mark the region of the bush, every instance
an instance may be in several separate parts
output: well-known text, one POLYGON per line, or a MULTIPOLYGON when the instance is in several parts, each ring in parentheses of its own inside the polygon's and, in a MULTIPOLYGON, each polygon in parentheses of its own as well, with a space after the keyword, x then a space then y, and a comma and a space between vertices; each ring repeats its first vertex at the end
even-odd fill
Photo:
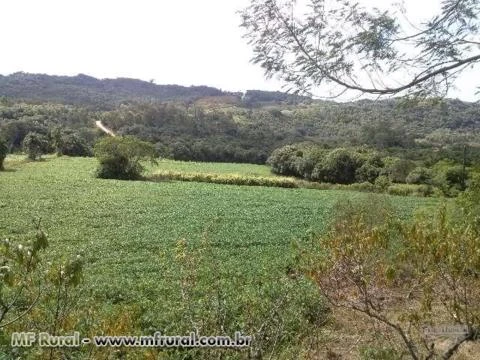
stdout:
POLYGON ((268 159, 267 162, 272 168, 272 172, 279 174, 290 176, 298 176, 297 168, 298 164, 296 162, 297 158, 303 158, 303 153, 296 146, 288 145, 281 148, 274 150, 272 154, 268 159))
POLYGON ((97 170, 97 177, 102 178, 113 179, 132 180, 139 179, 144 169, 139 161, 148 160, 154 161, 156 153, 154 145, 147 142, 142 141, 130 136, 123 137, 106 137, 98 141, 95 145, 94 152, 100 164, 97 170))
MULTIPOLYGON (((445 205, 432 215, 432 208, 426 208, 424 213, 414 219, 400 220, 392 212, 370 204, 362 199, 358 205, 350 201, 335 209, 335 217, 328 232, 324 236, 316 237, 302 248, 299 256, 300 270, 316 284, 333 309, 342 309, 342 316, 346 308, 358 315, 358 321, 365 322, 365 316, 375 322, 375 329, 381 329, 379 335, 388 340, 389 347, 371 347, 361 349, 362 359, 398 359, 408 357, 414 359, 449 359, 463 343, 477 340, 480 322, 480 254, 477 234, 469 221, 465 222, 465 210, 461 207, 454 207, 450 213, 445 205), (465 335, 449 342, 446 347, 436 347, 440 340, 425 332, 425 326, 436 327, 451 323, 465 326, 465 335), (463 214, 459 222, 451 214, 463 214)), ((477 200, 480 192, 472 188, 472 200, 477 200)))
POLYGON ((469 226, 480 236, 480 175, 477 175, 472 178, 466 191, 459 196, 458 202, 462 211, 461 217, 461 221, 466 223, 469 226))
POLYGON ((418 167, 416 168, 410 172, 405 181, 409 184, 432 184, 432 174, 431 170, 423 167, 418 167))
POLYGON ((342 184, 351 184, 355 182, 355 175, 357 170, 361 165, 361 161, 358 156, 358 155, 348 150, 340 148, 332 151, 326 157, 321 170, 321 175, 324 181, 342 184))
POLYGON ((375 186, 379 191, 383 192, 387 190, 390 185, 391 187, 391 182, 389 178, 387 176, 383 175, 381 176, 379 176, 375 181, 375 186))
POLYGON ((66 134, 61 137, 60 141, 57 145, 57 151, 58 155, 77 156, 91 156, 92 152, 90 148, 87 144, 84 139, 75 134, 66 134))
POLYGON ((4 166, 3 164, 8 152, 8 148, 5 141, 1 139, 0 140, 0 171, 4 170, 4 166))
POLYGON ((391 195, 406 196, 414 196, 425 197, 430 196, 434 193, 434 189, 432 186, 423 184, 422 185, 410 184, 393 184, 387 188, 387 193, 391 195))
POLYGON ((29 159, 34 160, 34 161, 40 158, 42 154, 48 153, 49 147, 49 142, 46 136, 38 133, 33 132, 29 132, 25 137, 23 141, 23 148, 29 159))
POLYGON ((468 174, 464 170, 462 166, 455 166, 448 168, 445 172, 445 179, 449 187, 455 187, 459 189, 460 190, 464 190, 465 183, 468 178, 468 174))
POLYGON ((415 163, 413 161, 402 159, 394 158, 386 167, 385 171, 385 175, 389 175, 388 176, 392 182, 401 183, 405 183, 408 175, 415 167, 415 163))
POLYGON ((357 169, 355 177, 358 182, 366 182, 375 183, 375 181, 378 177, 381 172, 382 168, 378 167, 371 163, 367 161, 361 167, 357 169))

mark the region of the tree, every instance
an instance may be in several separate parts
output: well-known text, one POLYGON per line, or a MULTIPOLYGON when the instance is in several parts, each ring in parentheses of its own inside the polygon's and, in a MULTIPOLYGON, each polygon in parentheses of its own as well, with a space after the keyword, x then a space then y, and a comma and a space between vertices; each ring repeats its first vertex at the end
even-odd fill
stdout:
POLYGON ((37 133, 33 132, 29 132, 24 139, 22 144, 24 150, 27 154, 28 158, 35 161, 40 158, 42 154, 46 154, 49 148, 49 144, 48 140, 44 135, 37 133))
POLYGON ((298 92, 310 93, 313 88, 328 85, 334 85, 333 97, 351 90, 380 96, 397 94, 434 95, 445 95, 459 73, 480 61, 480 43, 478 39, 480 4, 477 0, 442 0, 441 11, 424 24, 412 24, 401 4, 386 10, 368 9, 351 0, 308 0, 301 2, 294 0, 251 0, 251 4, 241 12, 245 34, 254 51, 253 62, 262 66, 269 77, 276 75, 289 84, 298 92))
POLYGON ((144 168, 139 161, 146 160, 154 161, 156 154, 154 145, 150 143, 139 140, 131 136, 126 136, 122 137, 118 136, 116 137, 106 137, 100 140, 95 144, 94 151, 95 156, 99 161, 99 166, 97 170, 97 177, 101 178, 131 180, 139 179, 144 168))
POLYGON ((4 166, 3 164, 6 157, 8 153, 8 148, 6 142, 2 139, 0 137, 0 171, 4 170, 4 166))
POLYGON ((361 167, 362 163, 357 154, 346 149, 339 148, 330 152, 326 157, 322 164, 321 175, 319 178, 331 183, 346 184, 350 184, 355 182, 356 171, 361 167))
POLYGON ((86 144, 85 140, 76 134, 72 133, 73 134, 65 134, 61 135, 60 140, 57 144, 57 155, 78 156, 91 156, 92 154, 91 148, 86 144))

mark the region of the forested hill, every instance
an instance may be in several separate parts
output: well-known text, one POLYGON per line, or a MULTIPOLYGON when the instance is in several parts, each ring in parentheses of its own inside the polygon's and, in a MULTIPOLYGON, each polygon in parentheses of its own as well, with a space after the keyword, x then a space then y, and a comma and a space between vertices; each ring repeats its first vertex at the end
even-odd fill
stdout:
POLYGON ((16 100, 23 100, 31 102, 51 102, 63 104, 78 105, 105 110, 114 108, 120 104, 128 102, 175 101, 188 102, 203 98, 214 98, 223 102, 235 103, 239 104, 244 103, 249 106, 268 103, 296 103, 309 100, 308 98, 277 92, 250 90, 245 94, 228 92, 212 87, 202 86, 159 85, 149 82, 136 79, 123 78, 111 79, 99 79, 82 74, 73 77, 65 76, 53 76, 42 74, 32 74, 19 72, 6 76, 0 75, 0 97, 5 97, 16 100))
POLYGON ((95 128, 95 121, 101 121, 119 135, 132 135, 155 144, 161 156, 185 160, 264 163, 273 150, 285 145, 307 141, 329 147, 368 146, 384 152, 414 159, 432 158, 431 162, 453 157, 457 162, 463 158, 463 144, 471 144, 480 147, 480 104, 448 99, 427 99, 416 101, 394 99, 379 101, 362 100, 350 103, 325 102, 283 93, 250 90, 245 93, 230 93, 206 86, 186 87, 175 85, 160 85, 133 79, 100 80, 84 75, 73 77, 38 75, 17 73, 9 76, 0 76, 0 138, 5 140, 10 151, 21 151, 23 141, 29 132, 40 134, 53 143, 59 131, 87 144, 90 150, 100 134, 95 128))

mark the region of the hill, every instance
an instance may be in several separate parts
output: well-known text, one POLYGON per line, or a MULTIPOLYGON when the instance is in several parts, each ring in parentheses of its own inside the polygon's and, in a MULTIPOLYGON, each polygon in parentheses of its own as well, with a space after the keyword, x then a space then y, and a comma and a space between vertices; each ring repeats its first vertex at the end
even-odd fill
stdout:
MULTIPOLYGON (((415 160, 421 159, 433 163, 444 158, 462 162, 463 144, 480 144, 480 104, 448 99, 429 99, 415 102, 397 99, 378 101, 365 100, 347 103, 315 100, 285 93, 249 90, 244 93, 232 93, 205 86, 158 85, 136 79, 98 79, 84 75, 72 77, 17 73, 9 76, 0 76, 0 134, 5 138, 11 151, 18 151, 26 134, 33 131, 49 137, 53 146, 52 130, 59 127, 64 132, 74 132, 91 147, 98 137, 94 123, 100 121, 120 135, 133 135, 156 144, 160 156, 182 160, 264 163, 273 150, 284 145, 306 141, 318 143, 328 147, 353 146, 367 146, 415 160)), ((469 155, 472 161, 480 156, 472 150, 469 155)))
MULTIPOLYGON (((83 74, 71 77, 67 76, 54 76, 42 74, 34 74, 18 72, 7 76, 0 75, 0 97, 6 97, 11 99, 38 102, 52 102, 64 104, 88 106, 99 109, 111 109, 125 102, 140 102, 177 101, 190 102, 202 98, 225 98, 225 102, 231 102, 233 97, 235 102, 241 103, 243 94, 223 91, 214 87, 202 86, 158 85, 154 83, 131 78, 99 79, 83 74)), ((298 102, 309 98, 282 93, 254 90, 248 90, 245 95, 246 104, 254 105, 259 102, 266 103, 298 102)))

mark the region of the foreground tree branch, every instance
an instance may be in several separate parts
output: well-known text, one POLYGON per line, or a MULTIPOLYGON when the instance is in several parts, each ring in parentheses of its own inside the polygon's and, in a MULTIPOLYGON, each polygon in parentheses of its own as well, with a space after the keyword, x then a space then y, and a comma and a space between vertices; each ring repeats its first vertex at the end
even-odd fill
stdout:
POLYGON ((336 92, 353 91, 381 96, 400 94, 429 95, 445 95, 459 74, 469 65, 474 65, 480 61, 479 20, 480 6, 477 0, 444 0, 441 12, 425 24, 423 29, 411 34, 409 22, 399 20, 398 12, 391 10, 366 9, 348 0, 309 0, 305 2, 290 0, 251 0, 251 5, 242 11, 242 26, 246 31, 245 36, 254 49, 253 62, 262 66, 267 77, 276 76, 290 85, 290 91, 309 93, 326 84, 334 87, 336 92), (307 6, 300 9, 300 3, 307 6))

